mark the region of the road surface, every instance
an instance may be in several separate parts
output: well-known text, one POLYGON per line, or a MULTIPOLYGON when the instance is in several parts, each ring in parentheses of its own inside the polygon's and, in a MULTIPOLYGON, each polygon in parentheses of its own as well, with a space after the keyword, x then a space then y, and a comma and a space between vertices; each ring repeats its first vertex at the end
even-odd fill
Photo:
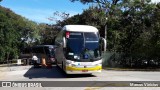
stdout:
MULTIPOLYGON (((93 86, 89 87, 69 87, 71 86, 65 87, 56 87, 53 85, 55 87, 50 87, 32 88, 23 88, 23 90, 45 90, 107 90, 113 89, 112 90, 151 90, 160 90, 160 88, 158 87, 107 87, 107 85, 101 84, 103 85, 96 86, 96 82, 101 81, 111 81, 109 82, 116 81, 131 81, 129 82, 136 81, 160 81, 160 72, 158 71, 154 72, 144 71, 118 71, 108 70, 104 70, 100 73, 96 73, 91 75, 66 75, 59 67, 55 66, 54 66, 51 68, 34 68, 31 66, 11 66, 13 67, 5 68, 5 69, 1 67, 0 72, 1 72, 0 77, 0 81, 55 81, 54 83, 59 81, 91 81, 95 83, 93 86)), ((0 90, 22 90, 22 88, 18 88, 14 87, 16 88, 0 88, 0 90)), ((71 82, 67 82, 69 83, 71 82)))

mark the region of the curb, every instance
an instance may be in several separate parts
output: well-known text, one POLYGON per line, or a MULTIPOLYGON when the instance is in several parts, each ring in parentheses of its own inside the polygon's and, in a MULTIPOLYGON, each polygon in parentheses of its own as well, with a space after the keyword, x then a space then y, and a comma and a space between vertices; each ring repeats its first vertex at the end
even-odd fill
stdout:
POLYGON ((124 68, 104 68, 102 69, 107 70, 120 71, 159 71, 160 73, 160 68, 154 69, 136 69, 124 68))
POLYGON ((13 71, 26 70, 32 67, 33 66, 24 66, 15 65, 11 66, 7 67, 9 66, 6 66, 1 67, 0 65, 0 72, 8 72, 13 71))

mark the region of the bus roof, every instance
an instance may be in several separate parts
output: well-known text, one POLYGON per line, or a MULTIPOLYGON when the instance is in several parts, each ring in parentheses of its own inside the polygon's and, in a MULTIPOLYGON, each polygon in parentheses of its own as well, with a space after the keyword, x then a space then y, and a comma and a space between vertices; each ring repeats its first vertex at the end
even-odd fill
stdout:
POLYGON ((86 25, 67 25, 63 27, 63 30, 67 31, 78 32, 98 32, 98 29, 92 26, 86 25))

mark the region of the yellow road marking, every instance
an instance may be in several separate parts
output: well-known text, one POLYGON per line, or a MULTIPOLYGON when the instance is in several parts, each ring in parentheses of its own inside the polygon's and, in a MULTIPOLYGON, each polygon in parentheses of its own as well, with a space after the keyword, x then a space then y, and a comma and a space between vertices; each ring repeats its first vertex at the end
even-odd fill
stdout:
POLYGON ((87 87, 83 90, 97 90, 105 87, 112 86, 116 86, 114 87, 119 86, 128 86, 126 84, 118 83, 120 84, 115 83, 117 84, 114 83, 108 84, 103 83, 105 84, 98 85, 98 87, 96 87, 96 85, 91 86, 93 87, 87 87))
POLYGON ((102 87, 88 87, 84 90, 97 90, 101 88, 104 88, 102 87))

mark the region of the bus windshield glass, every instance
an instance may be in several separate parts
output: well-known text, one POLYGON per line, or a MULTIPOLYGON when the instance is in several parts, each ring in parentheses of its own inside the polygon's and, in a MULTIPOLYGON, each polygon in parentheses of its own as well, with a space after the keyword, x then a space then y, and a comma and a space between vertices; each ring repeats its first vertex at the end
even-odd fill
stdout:
POLYGON ((98 41, 98 34, 94 32, 87 32, 85 33, 84 34, 85 40, 88 41, 98 41))
POLYGON ((54 55, 54 49, 52 48, 49 49, 51 55, 54 55))
POLYGON ((67 39, 67 43, 66 58, 72 60, 81 60, 85 61, 92 60, 100 60, 98 59, 102 57, 100 57, 99 44, 99 36, 97 32, 69 32, 68 34, 70 35, 66 37, 68 37, 67 39))

